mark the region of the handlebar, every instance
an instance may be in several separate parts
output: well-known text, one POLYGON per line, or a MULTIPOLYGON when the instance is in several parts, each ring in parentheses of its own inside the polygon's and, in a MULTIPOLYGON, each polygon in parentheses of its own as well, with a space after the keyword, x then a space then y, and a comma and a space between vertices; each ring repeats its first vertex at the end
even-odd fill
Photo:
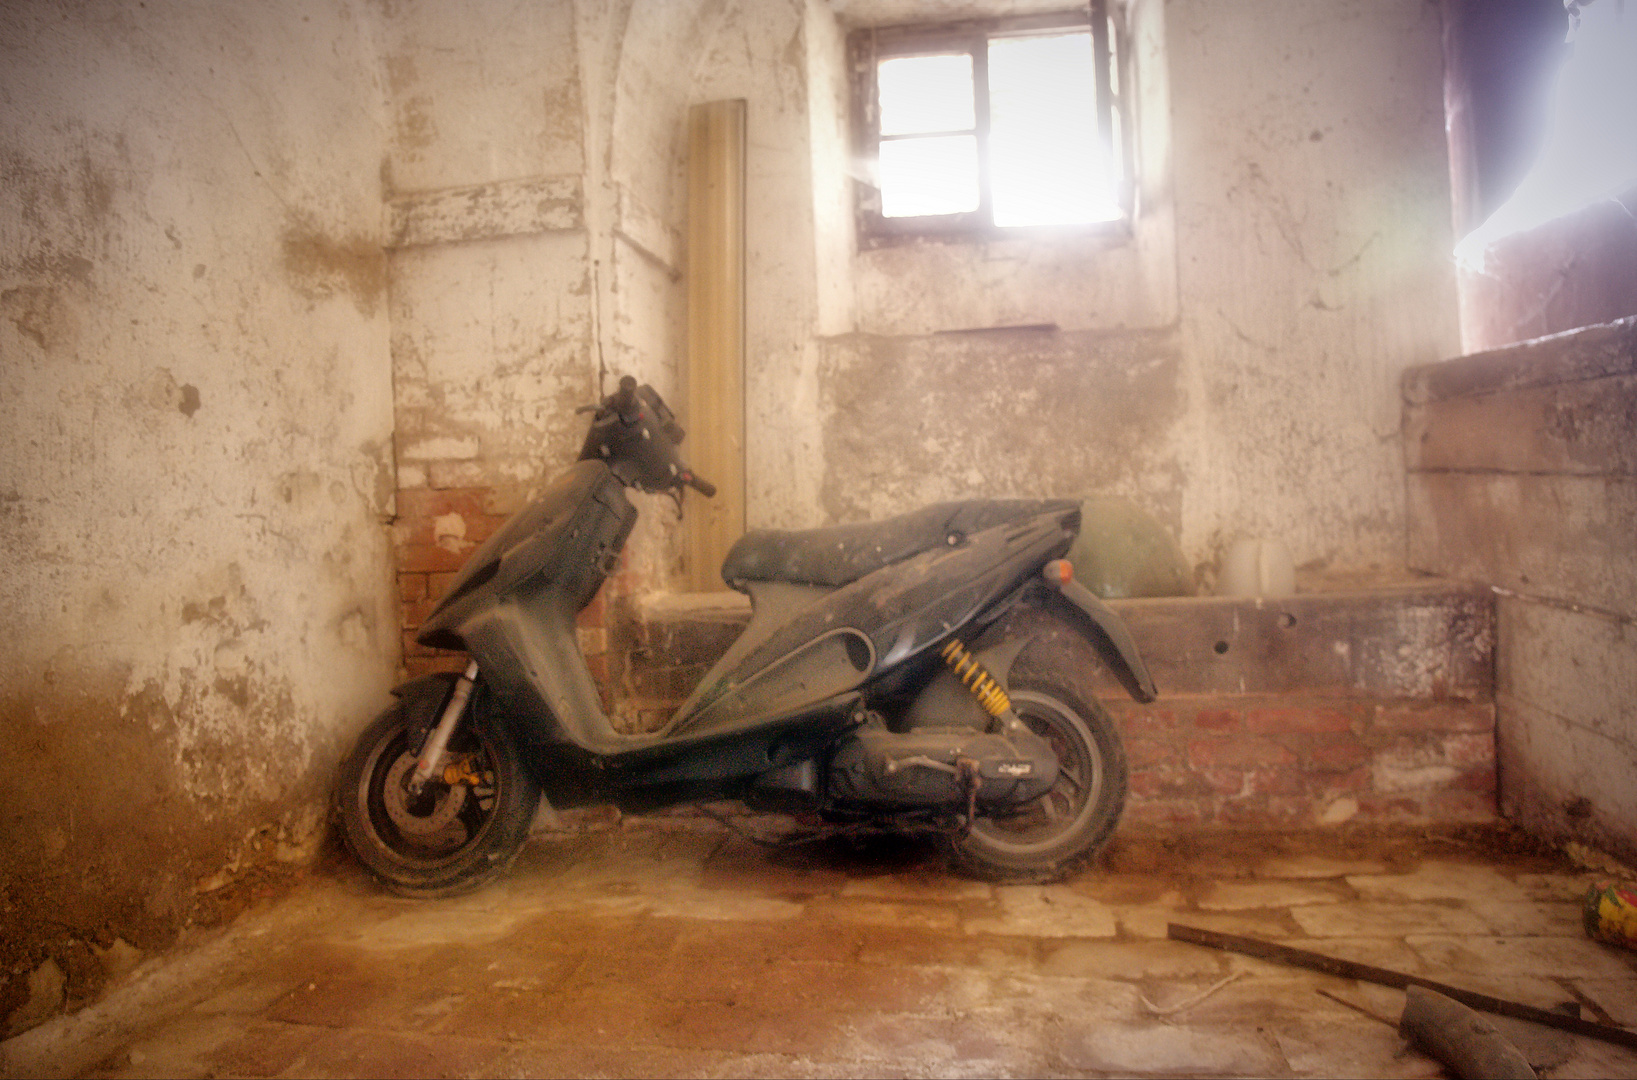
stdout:
POLYGON ((634 377, 627 375, 621 378, 618 391, 608 399, 608 404, 623 417, 638 411, 637 384, 634 377))

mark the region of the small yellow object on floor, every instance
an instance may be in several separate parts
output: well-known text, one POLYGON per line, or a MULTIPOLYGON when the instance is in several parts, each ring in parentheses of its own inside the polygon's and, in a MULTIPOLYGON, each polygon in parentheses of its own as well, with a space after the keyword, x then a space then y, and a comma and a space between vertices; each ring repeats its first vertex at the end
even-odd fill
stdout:
POLYGON ((1595 883, 1588 888, 1583 908, 1583 919, 1586 932, 1592 939, 1637 950, 1637 885, 1604 880, 1595 883))

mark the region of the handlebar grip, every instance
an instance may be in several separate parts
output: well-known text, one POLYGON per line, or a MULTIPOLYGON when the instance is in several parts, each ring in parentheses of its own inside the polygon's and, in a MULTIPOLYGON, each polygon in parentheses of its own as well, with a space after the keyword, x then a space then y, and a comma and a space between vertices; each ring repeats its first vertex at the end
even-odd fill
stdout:
POLYGON ((634 377, 628 375, 621 378, 618 391, 607 399, 606 404, 610 406, 624 418, 628 414, 637 412, 639 407, 636 391, 637 385, 634 377))
POLYGON ((683 477, 686 484, 705 497, 709 498, 715 495, 717 490, 715 485, 690 471, 684 473, 683 477))

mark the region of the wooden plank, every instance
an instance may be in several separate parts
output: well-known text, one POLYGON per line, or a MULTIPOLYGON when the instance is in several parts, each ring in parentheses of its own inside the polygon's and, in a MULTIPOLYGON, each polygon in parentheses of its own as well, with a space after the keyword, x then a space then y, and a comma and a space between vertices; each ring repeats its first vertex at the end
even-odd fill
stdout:
POLYGON ((724 557, 745 529, 744 295, 745 219, 746 101, 728 100, 693 106, 689 114, 687 296, 687 393, 683 421, 691 437, 685 453, 692 467, 718 487, 714 499, 693 499, 685 519, 685 573, 691 590, 706 592, 726 589, 719 572, 724 557))
POLYGON ((1405 407, 1406 467, 1412 471, 1440 469, 1637 476, 1637 375, 1620 375, 1568 383, 1518 389, 1470 397, 1458 397, 1405 407))
POLYGON ((1480 581, 1524 594, 1616 612, 1637 613, 1637 478, 1424 471, 1410 473, 1406 481, 1410 568, 1457 578, 1480 581))
POLYGON ((1359 980, 1400 989, 1416 986, 1435 991, 1472 1008, 1528 1021, 1628 1047, 1637 1049, 1637 1032, 1589 1021, 1573 1016, 1463 989, 1416 976, 1255 939, 1171 923, 1168 927, 1168 938, 1299 967, 1338 977, 1359 980))

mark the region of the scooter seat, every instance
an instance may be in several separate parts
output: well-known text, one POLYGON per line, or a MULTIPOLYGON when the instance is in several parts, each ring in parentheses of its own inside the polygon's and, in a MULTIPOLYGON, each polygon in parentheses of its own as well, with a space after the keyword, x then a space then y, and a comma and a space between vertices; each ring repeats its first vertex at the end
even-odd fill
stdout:
POLYGON ((1079 503, 1068 500, 1032 500, 1013 499, 948 502, 930 505, 914 512, 879 521, 796 531, 757 530, 746 533, 730 550, 722 567, 722 578, 731 587, 742 592, 747 582, 775 582, 830 587, 844 586, 876 570, 906 560, 932 548, 957 543, 967 535, 1043 514, 1078 510, 1079 503))

